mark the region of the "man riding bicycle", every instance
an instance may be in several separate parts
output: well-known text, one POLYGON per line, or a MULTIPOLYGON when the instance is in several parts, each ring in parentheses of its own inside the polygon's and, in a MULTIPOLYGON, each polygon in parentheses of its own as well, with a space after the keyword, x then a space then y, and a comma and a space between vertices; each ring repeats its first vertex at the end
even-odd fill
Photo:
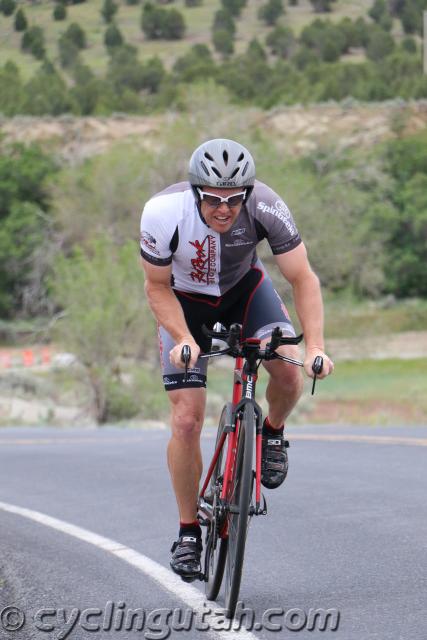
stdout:
MULTIPOLYGON (((285 335, 296 336, 286 309, 256 253, 256 245, 266 237, 282 276, 292 285, 295 306, 304 334, 306 351, 304 365, 307 375, 313 377, 312 365, 317 356, 323 357, 324 364, 320 379, 333 372, 333 364, 324 351, 323 322, 323 305, 319 280, 310 267, 305 248, 288 207, 272 189, 255 178, 255 164, 249 151, 239 143, 225 139, 214 139, 203 143, 194 152, 189 163, 189 181, 173 184, 146 202, 141 219, 141 252, 147 298, 158 323, 160 351, 164 385, 170 401, 172 434, 168 447, 168 464, 180 516, 179 536, 172 548, 171 568, 187 582, 198 578, 201 571, 201 531, 197 516, 197 501, 202 468, 200 441, 206 402, 207 359, 199 359, 200 352, 209 352, 210 344, 201 329, 203 323, 210 328, 218 321, 227 326, 233 323, 242 324, 242 338, 255 337, 265 346, 274 327, 279 326, 285 335), (191 357, 187 379, 184 374, 181 353, 184 345, 190 345, 191 357)), ((279 359, 262 363, 270 376, 266 393, 268 414, 264 421, 262 443, 262 485, 271 489, 280 486, 286 477, 288 466, 284 424, 303 391, 303 377, 297 368, 279 359)), ((278 352, 293 359, 298 358, 298 347, 288 345, 279 347, 278 352)))

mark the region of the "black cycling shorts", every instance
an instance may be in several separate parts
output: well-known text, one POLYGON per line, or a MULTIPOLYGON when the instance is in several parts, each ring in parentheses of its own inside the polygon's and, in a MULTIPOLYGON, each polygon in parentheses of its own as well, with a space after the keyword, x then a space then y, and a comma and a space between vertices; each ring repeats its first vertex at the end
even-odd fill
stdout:
MULTIPOLYGON (((220 297, 196 294, 173 290, 181 305, 189 329, 203 354, 211 349, 211 340, 204 335, 201 328, 204 323, 210 329, 217 321, 228 327, 234 323, 242 324, 242 338, 254 337, 261 339, 269 337, 274 327, 278 326, 282 328, 284 335, 295 336, 295 332, 287 311, 270 278, 259 261, 236 285, 220 297)), ((160 357, 165 389, 169 391, 183 388, 206 387, 208 359, 198 359, 195 368, 189 369, 187 381, 185 384, 183 370, 175 368, 169 361, 169 353, 175 344, 174 340, 166 330, 159 326, 159 337, 160 357)))

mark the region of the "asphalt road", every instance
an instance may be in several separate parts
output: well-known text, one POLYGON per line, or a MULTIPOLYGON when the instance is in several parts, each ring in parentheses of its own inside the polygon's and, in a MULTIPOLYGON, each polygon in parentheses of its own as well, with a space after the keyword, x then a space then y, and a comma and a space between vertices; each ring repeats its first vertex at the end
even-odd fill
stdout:
MULTIPOLYGON (((403 428, 308 427, 291 429, 290 472, 284 487, 267 493, 269 515, 253 519, 249 533, 241 598, 248 611, 241 627, 250 626, 251 616, 258 625, 250 631, 228 632, 219 604, 204 603, 201 583, 188 587, 167 570, 170 546, 177 533, 177 513, 164 458, 168 432, 130 429, 65 430, 16 428, 0 430, 0 640, 62 640, 158 638, 242 638, 246 640, 257 638, 337 638, 341 640, 425 640, 427 636, 427 427, 403 428), (168 630, 166 622, 177 624, 167 612, 180 608, 183 616, 194 608, 192 630, 168 630), (143 628, 125 629, 125 615, 131 610, 142 609, 145 616, 143 628), (325 632, 319 631, 313 611, 332 609, 325 632), (41 521, 34 511, 55 519, 41 521), (6 628, 24 623, 18 631, 6 628), (15 506, 28 511, 13 512, 15 506)), ((213 446, 214 432, 210 429, 202 440, 206 460, 213 446)))

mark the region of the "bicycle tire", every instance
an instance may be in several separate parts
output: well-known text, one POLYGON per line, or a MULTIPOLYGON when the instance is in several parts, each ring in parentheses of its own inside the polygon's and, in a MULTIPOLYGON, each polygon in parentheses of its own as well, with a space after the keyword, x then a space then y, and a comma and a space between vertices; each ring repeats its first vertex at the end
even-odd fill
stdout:
MULTIPOLYGON (((205 562, 208 569, 207 580, 205 583, 205 593, 208 600, 216 600, 222 584, 226 560, 228 546, 228 542, 227 538, 218 538, 218 533, 214 522, 209 533, 206 546, 205 562)), ((212 495, 214 495, 218 478, 222 475, 223 471, 224 446, 219 456, 211 477, 209 488, 212 495)), ((229 413, 229 406, 225 405, 222 411, 218 427, 215 449, 222 435, 226 421, 226 418, 229 413)), ((215 512, 212 516, 216 517, 215 512)))
POLYGON ((255 426, 255 415, 254 406, 248 402, 244 408, 239 430, 239 434, 236 457, 236 467, 233 490, 230 499, 230 506, 238 509, 238 513, 230 513, 228 527, 228 551, 226 559, 226 599, 225 606, 227 619, 234 616, 240 590, 248 526, 253 480, 253 470, 252 466, 255 426))

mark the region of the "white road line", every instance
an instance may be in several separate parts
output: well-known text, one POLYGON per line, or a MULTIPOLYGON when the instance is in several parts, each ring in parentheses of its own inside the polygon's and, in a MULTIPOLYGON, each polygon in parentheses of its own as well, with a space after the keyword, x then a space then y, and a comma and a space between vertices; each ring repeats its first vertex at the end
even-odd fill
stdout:
POLYGON ((125 546, 118 542, 72 524, 36 511, 0 501, 0 510, 19 515, 93 545, 111 554, 133 566, 155 581, 159 586, 177 597, 200 614, 205 613, 203 620, 210 628, 208 633, 221 640, 228 640, 232 637, 241 640, 258 640, 256 636, 245 629, 225 631, 219 631, 213 630, 221 623, 221 618, 212 614, 206 614, 207 608, 219 611, 213 602, 206 604, 206 599, 200 591, 184 582, 170 571, 161 565, 133 549, 125 546))

